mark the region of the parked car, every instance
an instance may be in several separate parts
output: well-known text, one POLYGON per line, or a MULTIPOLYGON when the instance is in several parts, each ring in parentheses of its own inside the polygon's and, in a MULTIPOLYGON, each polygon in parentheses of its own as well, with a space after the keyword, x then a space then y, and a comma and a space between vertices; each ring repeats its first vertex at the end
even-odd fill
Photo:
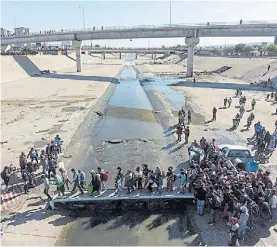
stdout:
POLYGON ((248 172, 256 172, 259 168, 259 164, 254 161, 254 157, 251 155, 251 151, 247 147, 234 145, 222 144, 224 145, 218 145, 218 147, 223 157, 232 163, 236 169, 241 169, 248 172))

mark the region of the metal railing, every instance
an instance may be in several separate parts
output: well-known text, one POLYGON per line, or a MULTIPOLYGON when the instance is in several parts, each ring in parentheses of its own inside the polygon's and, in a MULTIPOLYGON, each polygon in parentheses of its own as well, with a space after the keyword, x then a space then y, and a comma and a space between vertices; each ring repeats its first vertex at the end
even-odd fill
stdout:
POLYGON ((168 24, 158 25, 150 25, 128 26, 118 26, 101 28, 97 28, 75 29, 62 29, 58 31, 55 30, 47 31, 34 32, 19 36, 5 36, 4 38, 9 37, 7 38, 14 37, 23 37, 37 35, 45 36, 55 34, 67 34, 79 32, 88 32, 93 31, 98 32, 102 32, 114 30, 124 30, 145 29, 170 28, 180 28, 201 27, 205 27, 210 28, 218 26, 218 27, 223 26, 231 26, 258 25, 277 24, 277 20, 271 21, 243 21, 241 25, 238 20, 238 22, 216 22, 196 23, 198 24, 192 23, 168 24))

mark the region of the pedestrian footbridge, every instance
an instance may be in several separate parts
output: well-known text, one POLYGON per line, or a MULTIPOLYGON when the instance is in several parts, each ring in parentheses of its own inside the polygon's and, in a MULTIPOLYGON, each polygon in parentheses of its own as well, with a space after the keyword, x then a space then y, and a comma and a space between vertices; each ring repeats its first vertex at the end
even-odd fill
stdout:
POLYGON ((52 201, 49 202, 50 207, 53 209, 62 207, 63 208, 71 209, 78 208, 84 208, 96 210, 96 209, 105 210, 156 210, 161 210, 182 208, 183 209, 195 199, 193 193, 188 193, 182 194, 177 191, 169 192, 163 192, 162 194, 156 193, 151 194, 146 190, 139 191, 135 191, 129 194, 127 192, 125 189, 117 195, 114 189, 107 189, 99 195, 90 195, 87 191, 82 195, 78 192, 74 194, 66 192, 65 196, 61 197, 55 196, 52 201))

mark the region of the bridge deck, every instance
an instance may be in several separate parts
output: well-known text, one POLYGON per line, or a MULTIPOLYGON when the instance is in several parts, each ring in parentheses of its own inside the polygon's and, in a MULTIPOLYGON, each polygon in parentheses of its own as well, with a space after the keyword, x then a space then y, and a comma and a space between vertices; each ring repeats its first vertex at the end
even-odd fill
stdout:
POLYGON ((126 189, 125 189, 121 192, 118 194, 114 194, 115 190, 113 189, 108 189, 104 191, 99 195, 93 194, 95 195, 89 195, 87 191, 86 193, 82 195, 78 192, 74 194, 67 192, 65 193, 66 195, 62 197, 58 197, 57 195, 53 198, 53 202, 56 203, 64 203, 85 202, 108 201, 117 201, 144 200, 142 201, 161 199, 194 199, 194 197, 193 193, 187 193, 183 194, 178 191, 168 192, 162 192, 164 193, 160 194, 157 192, 150 194, 147 190, 135 191, 129 194, 128 194, 126 189))

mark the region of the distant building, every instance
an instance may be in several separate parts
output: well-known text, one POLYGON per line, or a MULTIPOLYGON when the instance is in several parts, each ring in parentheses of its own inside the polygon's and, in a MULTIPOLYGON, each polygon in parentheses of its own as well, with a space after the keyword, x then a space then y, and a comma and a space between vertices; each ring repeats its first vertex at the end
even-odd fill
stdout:
POLYGON ((211 51, 207 50, 200 50, 195 53, 201 56, 212 56, 213 54, 211 51))
POLYGON ((30 28, 20 27, 16 28, 14 28, 14 30, 15 36, 19 36, 28 35, 29 33, 30 28))
MULTIPOLYGON (((15 37, 16 36, 21 36, 28 35, 29 33, 30 28, 20 27, 16 28, 14 28, 15 37)), ((27 45, 28 48, 30 45, 30 44, 18 44, 15 46, 22 48, 26 46, 27 45)))
POLYGON ((1 28, 1 37, 8 36, 10 36, 11 35, 11 31, 7 30, 8 29, 1 28))
POLYGON ((63 49, 67 49, 72 47, 72 41, 62 41, 61 44, 61 48, 63 49))

